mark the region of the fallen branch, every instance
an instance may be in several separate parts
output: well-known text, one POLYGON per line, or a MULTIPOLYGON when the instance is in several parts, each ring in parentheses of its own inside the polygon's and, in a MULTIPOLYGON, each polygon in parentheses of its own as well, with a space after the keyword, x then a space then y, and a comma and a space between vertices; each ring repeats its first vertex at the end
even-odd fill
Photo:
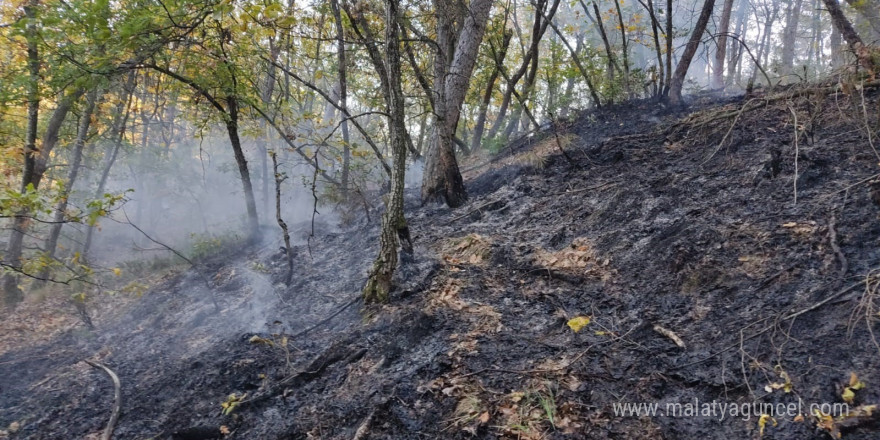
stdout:
POLYGON ((112 409, 110 418, 105 428, 101 440, 110 440, 111 438, 120 414, 122 404, 121 383, 116 373, 104 364, 88 360, 84 360, 84 362, 93 367, 104 371, 109 376, 113 383, 114 387, 114 404, 112 409))

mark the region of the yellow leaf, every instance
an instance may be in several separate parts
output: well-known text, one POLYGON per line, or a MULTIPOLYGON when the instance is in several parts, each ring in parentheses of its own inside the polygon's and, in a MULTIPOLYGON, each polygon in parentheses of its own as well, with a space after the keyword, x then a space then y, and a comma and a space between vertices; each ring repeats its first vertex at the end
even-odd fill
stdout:
POLYGON ((759 427, 759 435, 763 436, 764 430, 768 422, 772 422, 773 427, 777 426, 777 422, 774 418, 767 414, 762 414, 759 419, 758 423, 759 427))
POLYGON ((121 276, 122 272, 123 271, 119 268, 113 268, 112 270, 115 276, 121 276))
POLYGON ((849 383, 849 387, 853 390, 859 390, 864 388, 865 384, 861 381, 858 378, 858 377, 855 372, 852 372, 851 375, 849 383))
POLYGON ((846 387, 843 392, 841 398, 847 403, 852 403, 855 397, 855 393, 852 388, 848 387, 846 387))
POLYGON ((568 320, 567 324, 575 333, 579 332, 582 328, 590 323, 591 319, 590 317, 583 316, 579 316, 568 320))

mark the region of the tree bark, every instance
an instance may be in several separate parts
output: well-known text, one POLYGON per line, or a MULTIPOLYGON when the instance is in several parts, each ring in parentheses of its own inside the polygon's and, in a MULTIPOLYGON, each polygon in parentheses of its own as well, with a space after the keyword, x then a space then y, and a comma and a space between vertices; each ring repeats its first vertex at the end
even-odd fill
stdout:
POLYGON ((673 45, 673 18, 672 16, 673 0, 667 0, 666 5, 666 14, 667 18, 666 25, 666 80, 665 89, 662 94, 667 97, 671 86, 673 72, 672 67, 673 45))
MULTIPOLYGON (((23 188, 29 188, 38 189, 48 166, 50 155, 59 140, 59 134, 64 121, 72 106, 83 95, 83 90, 79 89, 69 94, 63 93, 46 127, 43 137, 40 153, 35 162, 33 173, 28 182, 23 182, 23 188)), ((27 216, 18 216, 14 221, 7 247, 7 251, 4 256, 4 263, 20 269, 24 237, 30 226, 30 222, 27 216)), ((18 276, 13 273, 7 273, 2 280, 3 289, 6 294, 7 305, 13 306, 23 298, 22 293, 18 286, 18 276)))
MULTIPOLYGON (((38 45, 38 32, 36 20, 36 16, 39 0, 30 0, 24 8, 25 15, 28 20, 25 31, 27 50, 27 67, 29 75, 27 86, 27 122, 24 155, 24 168, 22 177, 21 194, 26 193, 34 181, 38 155, 36 145, 40 98, 39 94, 40 64, 38 45)), ((20 212, 18 217, 12 220, 13 226, 4 259, 7 264, 14 266, 19 266, 22 253, 23 238, 28 226, 26 216, 28 212, 20 212)), ((3 277, 3 302, 6 306, 13 307, 23 300, 23 293, 18 286, 18 278, 11 273, 3 277)))
MULTIPOLYGON (((339 91, 339 104, 342 109, 342 113, 347 112, 347 74, 346 55, 344 29, 340 9, 338 4, 338 0, 331 0, 330 4, 335 22, 337 45, 337 64, 339 91)), ((341 188, 343 195, 346 195, 349 189, 350 169, 350 138, 348 122, 345 118, 341 122, 341 129, 343 140, 342 171, 341 180, 341 188)))
POLYGON ((682 102, 682 91, 687 72, 690 65, 691 61, 696 53, 700 42, 712 13, 715 0, 705 0, 701 13, 685 49, 674 73, 670 87, 669 94, 669 102, 673 105, 680 105, 682 102))
POLYGON ((725 84, 724 79, 724 63, 726 58, 727 42, 727 34, 729 31, 730 18, 733 4, 733 0, 725 0, 722 11, 721 17, 718 26, 718 35, 716 39, 716 48, 713 75, 712 87, 716 89, 723 89, 725 84))
MULTIPOLYGON (((435 67, 442 75, 437 77, 434 91, 437 98, 435 113, 434 133, 427 152, 421 192, 423 202, 442 198, 450 208, 462 205, 467 199, 467 195, 454 153, 453 140, 472 71, 476 62, 479 47, 485 31, 492 0, 472 0, 469 9, 460 28, 454 51, 449 54, 445 54, 444 41, 438 32, 438 39, 441 49, 438 53, 437 62, 446 62, 450 64, 435 67)), ((435 4, 442 9, 444 2, 439 0, 435 4)), ((442 11, 438 11, 438 17, 445 15, 442 11)))
POLYGON ((791 82, 790 76, 793 72, 793 65, 796 46, 799 23, 801 15, 802 0, 791 0, 787 11, 786 24, 783 31, 783 35, 781 59, 781 72, 784 83, 791 82))
MULTIPOLYGON (((727 77, 725 83, 728 86, 735 82, 738 83, 740 79, 738 74, 741 70, 739 66, 741 62, 743 50, 742 43, 734 39, 730 39, 730 54, 727 66, 727 77)), ((748 1, 744 0, 740 0, 737 15, 737 25, 734 34, 737 38, 743 39, 743 29, 746 21, 748 1)))
POLYGON ((602 40, 605 48, 607 60, 607 72, 609 84, 613 83, 615 77, 614 73, 617 68, 616 60, 608 39, 600 12, 595 2, 594 1, 593 7, 602 40))
POLYGON ((654 11, 653 0, 645 0, 647 1, 638 0, 648 12, 651 20, 652 34, 657 60, 656 73, 657 71, 656 86, 656 90, 655 95, 659 97, 662 92, 665 82, 665 71, 663 65, 663 61, 662 50, 660 42, 660 24, 654 11))
POLYGON ((275 150, 266 152, 271 158, 272 163, 275 187, 275 207, 276 221, 282 231, 282 235, 285 247, 285 254, 288 266, 288 270, 285 277, 285 285, 290 285, 294 269, 293 264, 293 253, 291 245, 288 227, 281 214, 281 186, 285 178, 279 171, 277 158, 275 150))
POLYGON ((630 81, 630 73, 628 53, 628 45, 625 25, 620 6, 620 0, 615 0, 615 5, 619 23, 621 35, 624 78, 624 84, 628 99, 632 97, 630 81))
POLYGON ((390 140, 392 155, 391 189, 383 216, 380 237, 380 249, 363 291, 364 303, 383 303, 388 301, 392 285, 393 274, 398 262, 398 246, 402 243, 406 251, 411 252, 411 244, 403 208, 403 200, 407 147, 404 97, 401 87, 401 65, 399 45, 399 0, 386 0, 385 45, 385 64, 389 89, 389 114, 390 140))
POLYGON ((226 98, 228 114, 226 120, 226 126, 228 134, 238 168, 240 178, 243 188, 248 218, 248 226, 250 239, 256 239, 259 229, 258 217, 250 173, 248 167, 246 158, 243 152, 238 130, 238 124, 239 118, 237 97, 230 96, 226 98))

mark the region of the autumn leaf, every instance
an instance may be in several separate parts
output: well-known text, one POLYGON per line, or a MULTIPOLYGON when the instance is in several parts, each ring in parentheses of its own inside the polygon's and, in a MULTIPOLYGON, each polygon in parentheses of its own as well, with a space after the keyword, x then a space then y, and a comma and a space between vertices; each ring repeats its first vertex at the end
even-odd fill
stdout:
POLYGON ((579 316, 568 320, 567 325, 576 333, 580 331, 584 327, 590 323, 591 319, 590 317, 583 316, 579 316))
POLYGON ((759 419, 758 423, 759 429, 759 436, 763 436, 765 428, 768 422, 772 422, 772 426, 777 426, 777 422, 774 418, 767 414, 762 414, 759 419))

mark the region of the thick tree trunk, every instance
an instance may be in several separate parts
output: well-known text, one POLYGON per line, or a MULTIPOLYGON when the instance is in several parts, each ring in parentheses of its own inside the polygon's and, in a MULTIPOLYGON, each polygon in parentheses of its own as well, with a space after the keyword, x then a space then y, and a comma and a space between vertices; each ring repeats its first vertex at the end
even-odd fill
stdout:
POLYGON ((682 100, 682 91, 687 72, 690 65, 691 61, 696 53, 700 42, 712 13, 715 0, 705 0, 701 13, 682 56, 677 66, 671 82, 669 93, 669 102, 673 105, 680 105, 682 100))
POLYGON ((729 31, 729 26, 732 8, 733 4, 733 0, 725 0, 722 11, 721 17, 718 26, 718 35, 716 39, 716 46, 715 59, 713 68, 712 87, 716 89, 723 89, 725 84, 724 79, 724 63, 726 58, 727 42, 727 35, 729 31))
POLYGON ((401 66, 399 46, 399 5, 398 0, 386 0, 385 61, 390 96, 388 96, 390 121, 390 141, 392 152, 391 190, 383 217, 380 238, 380 249, 363 291, 364 303, 383 303, 388 301, 392 285, 393 274, 398 262, 398 246, 402 243, 406 251, 411 252, 412 248, 403 209, 403 200, 407 147, 404 98, 401 86, 401 66))
MULTIPOLYGON (((437 61, 449 60, 445 75, 439 77, 434 92, 439 98, 435 109, 436 117, 434 131, 434 136, 427 152, 421 192, 423 202, 443 198, 449 207, 458 207, 467 200, 467 195, 453 150, 453 140, 471 75, 476 61, 479 47, 485 31, 492 0, 473 0, 461 26, 454 50, 451 54, 439 54, 437 61)), ((438 41, 443 48, 443 40, 438 33, 438 41)))

